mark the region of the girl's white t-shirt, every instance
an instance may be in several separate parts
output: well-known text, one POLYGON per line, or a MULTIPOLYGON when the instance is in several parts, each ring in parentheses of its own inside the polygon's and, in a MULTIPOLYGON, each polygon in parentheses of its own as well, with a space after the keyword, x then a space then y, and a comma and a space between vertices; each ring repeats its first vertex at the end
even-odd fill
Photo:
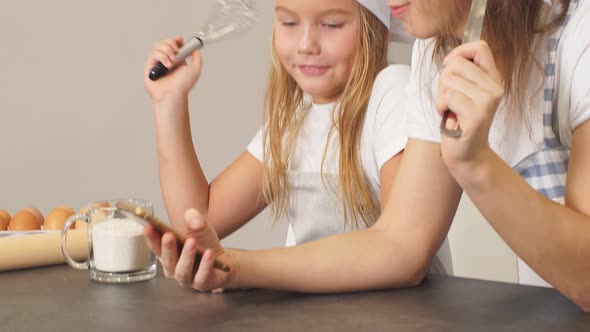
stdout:
MULTIPOLYGON (((305 114, 289 163, 289 173, 292 190, 292 197, 285 217, 291 226, 289 244, 308 242, 326 236, 350 230, 350 227, 344 227, 342 210, 337 189, 338 163, 340 150, 336 131, 330 135, 329 147, 323 167, 323 180, 322 176, 322 160, 332 122, 332 113, 337 104, 312 104, 305 114)), ((380 170, 385 163, 404 149, 407 141, 405 130, 406 117, 404 104, 406 100, 404 91, 410 71, 409 65, 390 65, 381 72, 376 79, 368 106, 360 140, 360 158, 363 171, 373 193, 375 202, 380 203, 380 170)), ((263 163, 263 131, 261 128, 246 150, 263 163)))
MULTIPOLYGON (((557 64, 558 82, 557 91, 558 95, 559 129, 561 141, 566 146, 570 146, 573 131, 590 119, 590 32, 590 3, 580 4, 564 31, 560 43, 557 64)), ((432 39, 417 41, 414 46, 412 60, 412 71, 406 91, 408 96, 408 123, 407 128, 408 138, 440 143, 441 139, 439 127, 441 118, 436 111, 435 103, 439 70, 432 62, 432 39)), ((490 147, 512 168, 525 158, 543 148, 543 89, 533 84, 529 88, 526 95, 527 100, 531 100, 525 112, 529 114, 530 132, 522 122, 508 121, 506 106, 501 104, 496 114, 489 135, 490 147)), ((519 283, 548 286, 548 284, 519 259, 519 283)), ((532 72, 531 82, 544 82, 544 74, 537 70, 532 72)))

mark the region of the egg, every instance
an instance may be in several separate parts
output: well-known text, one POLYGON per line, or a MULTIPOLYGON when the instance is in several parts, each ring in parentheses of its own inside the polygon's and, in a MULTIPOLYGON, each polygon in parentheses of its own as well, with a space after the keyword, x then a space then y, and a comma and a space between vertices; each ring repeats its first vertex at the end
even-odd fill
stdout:
MULTIPOLYGON (((46 217, 45 222, 45 230, 61 230, 63 227, 67 219, 74 214, 70 211, 61 207, 53 209, 46 217)), ((74 224, 71 224, 70 230, 74 228, 74 224)))
POLYGON ((75 211, 71 208, 67 206, 63 205, 56 208, 57 209, 59 208, 64 209, 71 213, 72 215, 75 214, 75 211))
POLYGON ((28 211, 22 210, 14 215, 10 221, 9 226, 9 231, 26 231, 37 230, 41 229, 41 225, 35 215, 28 211))
POLYGON ((43 215, 39 209, 32 207, 26 207, 28 208, 23 209, 23 211, 27 211, 34 215, 40 224, 41 225, 45 224, 44 223, 44 219, 43 215))
POLYGON ((98 222, 106 220, 108 215, 112 214, 112 212, 111 207, 109 203, 105 201, 101 201, 103 202, 96 202, 91 205, 92 212, 90 217, 92 222, 98 222))
POLYGON ((96 202, 92 203, 92 208, 96 209, 103 208, 109 208, 110 206, 109 202, 103 201, 101 202, 96 202))
MULTIPOLYGON (((87 229, 87 225, 86 221, 82 220, 76 220, 75 225, 75 229, 87 229)), ((88 208, 84 207, 85 208, 80 209, 78 213, 78 214, 85 215, 87 214, 88 208)))
POLYGON ((8 229, 8 225, 11 219, 11 217, 9 213, 7 211, 0 209, 0 231, 5 231, 8 229))

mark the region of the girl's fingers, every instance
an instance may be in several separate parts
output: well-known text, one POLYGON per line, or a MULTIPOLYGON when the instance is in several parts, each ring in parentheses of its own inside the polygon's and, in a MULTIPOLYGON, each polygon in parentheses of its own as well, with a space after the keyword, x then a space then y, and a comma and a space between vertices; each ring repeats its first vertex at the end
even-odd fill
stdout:
POLYGON ((153 48, 152 56, 149 62, 148 66, 152 66, 159 62, 165 65, 166 67, 171 68, 176 61, 176 56, 182 43, 182 38, 178 39, 169 39, 162 42, 156 43, 153 48))
POLYGON ((174 41, 177 47, 178 48, 182 47, 184 43, 183 41, 183 37, 179 36, 178 36, 174 38, 174 41))
POLYGON ((155 45, 166 45, 172 49, 174 53, 177 53, 182 45, 182 39, 180 44, 178 41, 178 39, 174 38, 176 39, 167 39, 162 42, 155 45))
POLYGON ((176 56, 174 52, 166 45, 162 45, 159 49, 155 49, 152 56, 152 63, 157 63, 158 61, 165 65, 168 68, 174 67, 173 66, 176 61, 176 56))
POLYGON ((149 59, 146 65, 146 72, 148 72, 159 62, 161 62, 165 67, 169 68, 173 67, 174 63, 170 57, 166 54, 162 52, 158 51, 155 51, 149 59))
POLYGON ((165 233, 162 238, 162 248, 160 260, 166 277, 170 278, 174 277, 176 267, 178 260, 178 253, 176 240, 174 235, 170 233, 165 233))
POLYGON ((223 252, 223 250, 217 234, 211 225, 207 221, 205 217, 196 209, 188 209, 185 213, 185 218, 186 224, 189 230, 189 236, 195 238, 197 242, 201 248, 210 248, 215 250, 215 252, 219 253, 223 252))
POLYGON ((214 279, 215 275, 214 276, 215 271, 213 266, 214 260, 214 255, 213 250, 207 249, 204 253, 202 258, 197 272, 194 278, 193 287, 194 289, 202 291, 207 290, 211 290, 211 288, 217 288, 222 285, 214 285, 214 287, 210 287, 211 283, 215 281, 214 279))
POLYGON ((199 50, 197 50, 192 53, 190 62, 192 66, 197 67, 201 67, 202 65, 202 59, 201 54, 199 50))
POLYGON ((187 287, 191 286, 193 278, 193 273, 195 261, 195 257, 197 252, 197 245, 195 239, 189 238, 185 243, 180 257, 176 266, 174 277, 180 285, 187 287))
POLYGON ((159 232, 155 230, 153 226, 149 225, 148 225, 144 227, 144 235, 146 239, 146 242, 149 248, 154 254, 155 256, 159 258, 160 257, 162 252, 162 248, 161 244, 162 238, 159 232))
POLYGON ((166 44, 159 44, 154 50, 154 54, 158 53, 162 53, 166 55, 172 62, 176 62, 176 58, 177 50, 174 50, 170 45, 166 44))

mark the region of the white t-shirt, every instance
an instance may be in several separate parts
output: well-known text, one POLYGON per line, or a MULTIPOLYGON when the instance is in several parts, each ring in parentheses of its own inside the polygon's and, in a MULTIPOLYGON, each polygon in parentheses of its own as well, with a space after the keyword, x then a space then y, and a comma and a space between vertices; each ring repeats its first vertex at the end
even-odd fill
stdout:
MULTIPOLYGON (((325 236, 350 230, 344 227, 342 209, 337 190, 338 163, 340 150, 336 131, 332 133, 323 170, 325 186, 322 181, 322 158, 332 123, 331 112, 338 105, 332 104, 313 104, 305 115, 290 159, 289 170, 292 192, 290 205, 286 217, 292 228, 296 244, 318 239, 325 236)), ((407 140, 405 133, 405 95, 404 90, 410 71, 409 66, 399 65, 391 65, 383 70, 376 79, 368 107, 360 138, 360 158, 363 171, 373 193, 375 202, 380 203, 380 169, 386 162, 404 149, 407 140)), ((262 128, 250 143, 247 149, 258 160, 263 161, 263 133, 262 128)))
MULTIPOLYGON (((289 244, 301 243, 348 230, 344 226, 341 203, 337 196, 337 184, 339 152, 337 133, 332 133, 323 170, 325 187, 321 176, 322 160, 329 132, 332 125, 331 112, 338 105, 332 104, 312 105, 305 115, 290 159, 289 170, 292 192, 290 204, 286 218, 290 225, 289 244)), ((404 149, 407 140, 405 134, 405 109, 403 105, 406 100, 404 90, 410 71, 409 66, 393 65, 384 69, 376 78, 362 130, 360 144, 360 157, 363 171, 373 193, 375 202, 380 203, 380 169, 386 162, 404 149)), ((263 162, 263 133, 262 128, 248 146, 248 151, 259 160, 263 162)))
MULTIPOLYGON (((557 64, 559 81, 557 86, 559 111, 559 130, 562 143, 567 146, 571 146, 571 139, 573 130, 590 119, 590 32, 590 3, 581 3, 565 29, 560 42, 557 64)), ((409 138, 441 143, 441 137, 439 127, 441 118, 436 111, 435 101, 438 78, 438 68, 432 62, 432 39, 427 40, 419 40, 415 43, 412 58, 412 72, 407 89, 408 99, 408 119, 407 132, 409 138)), ((538 87, 533 83, 525 95, 533 97, 532 103, 526 103, 531 108, 524 111, 530 113, 531 137, 525 125, 507 125, 506 109, 502 104, 498 109, 489 134, 490 147, 512 168, 525 158, 543 148, 543 96, 538 87)), ((523 262, 519 260, 519 281, 524 284, 547 285, 544 281, 530 270, 523 262)), ((544 74, 537 71, 533 72, 532 82, 543 82, 544 74)))

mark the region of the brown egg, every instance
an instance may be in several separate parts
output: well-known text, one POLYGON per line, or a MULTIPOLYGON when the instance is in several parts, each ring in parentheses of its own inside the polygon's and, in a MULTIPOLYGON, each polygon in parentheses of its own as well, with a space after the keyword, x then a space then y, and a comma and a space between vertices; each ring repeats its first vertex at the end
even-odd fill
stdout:
POLYGON ((110 204, 108 202, 104 201, 102 202, 96 202, 92 204, 92 208, 109 208, 110 206, 110 204))
POLYGON ((67 210, 69 213, 70 211, 72 215, 75 214, 75 211, 71 208, 67 206, 63 205, 56 208, 57 209, 59 208, 67 210))
POLYGON ((5 231, 8 229, 8 225, 11 219, 11 217, 9 213, 7 211, 0 209, 0 231, 5 231))
MULTIPOLYGON (((45 230, 61 230, 63 227, 67 219, 74 214, 63 208, 59 207, 52 210, 47 216, 45 222, 45 230)), ((71 224, 70 230, 74 228, 74 224, 71 224)))
POLYGON ((96 202, 91 205, 91 207, 93 210, 90 217, 92 222, 96 222, 103 221, 107 218, 108 210, 104 210, 103 208, 107 208, 107 209, 111 207, 109 203, 105 201, 101 201, 103 202, 96 202))
MULTIPOLYGON (((75 229, 87 229, 87 225, 86 221, 82 220, 76 220, 75 225, 75 229)), ((83 207, 85 208, 80 209, 78 213, 79 214, 85 215, 87 213, 88 209, 89 208, 83 207)))
POLYGON ((38 230, 42 228, 36 217, 29 211, 24 210, 15 214, 10 221, 9 226, 9 231, 23 231, 38 230))
POLYGON ((41 225, 45 224, 44 223, 44 219, 43 215, 39 209, 32 207, 26 207, 28 208, 23 209, 23 211, 27 211, 34 215, 40 224, 41 225))

